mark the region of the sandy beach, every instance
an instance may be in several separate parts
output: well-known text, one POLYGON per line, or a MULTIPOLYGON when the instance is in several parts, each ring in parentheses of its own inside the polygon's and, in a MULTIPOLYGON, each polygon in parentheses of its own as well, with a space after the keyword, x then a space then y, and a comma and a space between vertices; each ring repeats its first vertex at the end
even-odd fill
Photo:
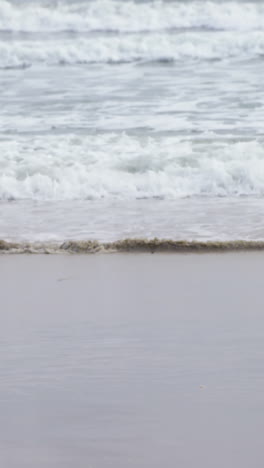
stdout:
POLYGON ((263 361, 264 349, 263 288, 263 271, 264 253, 260 252, 212 254, 163 254, 29 255, 1 255, 0 261, 1 301, 0 326, 1 353, 0 422, 0 464, 6 468, 118 468, 129 467, 234 468, 263 467, 263 392, 264 386, 263 361))
POLYGON ((264 90, 264 0, 0 0, 0 468, 263 468, 264 398, 264 278, 264 90))

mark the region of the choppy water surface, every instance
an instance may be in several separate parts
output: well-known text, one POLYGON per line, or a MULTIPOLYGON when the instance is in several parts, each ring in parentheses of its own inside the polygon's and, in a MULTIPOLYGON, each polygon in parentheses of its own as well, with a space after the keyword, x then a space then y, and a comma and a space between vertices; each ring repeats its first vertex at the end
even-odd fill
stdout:
POLYGON ((264 190, 264 99, 263 86, 264 64, 264 5, 258 1, 136 1, 126 0, 28 1, 2 0, 0 8, 0 238, 38 239, 96 238, 106 240, 125 236, 154 235, 176 238, 263 238, 262 210, 264 190))

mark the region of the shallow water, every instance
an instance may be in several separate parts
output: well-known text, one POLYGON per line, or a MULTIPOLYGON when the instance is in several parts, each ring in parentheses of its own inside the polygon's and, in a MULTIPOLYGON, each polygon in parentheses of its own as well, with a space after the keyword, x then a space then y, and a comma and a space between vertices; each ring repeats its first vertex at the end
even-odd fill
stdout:
POLYGON ((1 211, 0 238, 36 240, 45 235, 47 239, 90 236, 109 240, 122 237, 127 232, 133 236, 157 234, 162 237, 203 239, 250 238, 263 237, 262 210, 264 179, 263 121, 264 115, 263 85, 264 9, 260 1, 175 1, 68 0, 30 1, 2 0, 0 6, 0 182, 1 211), (243 212, 250 214, 243 223, 243 212), (177 226, 171 220, 172 215, 177 218, 177 226), (170 221, 164 223, 164 212, 170 221), (237 211, 238 220, 233 215, 237 211))
POLYGON ((224 242, 231 240, 264 240, 264 228, 263 224, 264 208, 263 201, 260 197, 255 199, 214 199, 210 200, 204 199, 193 200, 185 199, 174 201, 153 200, 119 201, 96 201, 42 202, 29 201, 13 203, 0 203, 0 228, 1 238, 12 241, 62 242, 66 240, 96 240, 106 242, 129 238, 152 238, 180 240, 188 240, 192 239, 205 241, 220 240, 224 242))
POLYGON ((123 255, 24 257, 10 256, 1 257, 0 279, 1 287, 0 340, 1 345, 0 388, 0 465, 10 468, 56 467, 105 468, 179 466, 183 468, 263 467, 263 388, 263 322, 262 289, 263 253, 252 254, 197 255, 123 255))

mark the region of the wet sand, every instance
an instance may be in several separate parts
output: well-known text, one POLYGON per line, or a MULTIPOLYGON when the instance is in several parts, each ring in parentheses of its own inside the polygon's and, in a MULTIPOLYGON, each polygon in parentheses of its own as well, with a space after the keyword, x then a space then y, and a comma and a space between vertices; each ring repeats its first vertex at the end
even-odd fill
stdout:
POLYGON ((1 308, 0 315, 0 347, 1 355, 0 378, 0 465, 5 468, 151 468, 169 467, 190 468, 262 468, 264 461, 263 449, 264 413, 264 361, 263 252, 212 254, 153 254, 39 255, 0 255, 1 308))

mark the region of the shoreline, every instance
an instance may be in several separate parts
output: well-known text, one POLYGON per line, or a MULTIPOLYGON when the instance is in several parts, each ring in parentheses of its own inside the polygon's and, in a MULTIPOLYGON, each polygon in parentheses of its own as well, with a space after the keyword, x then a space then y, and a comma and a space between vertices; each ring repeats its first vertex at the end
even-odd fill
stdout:
POLYGON ((237 252, 264 251, 264 240, 240 240, 218 241, 197 241, 161 239, 156 238, 152 239, 128 238, 110 242, 100 242, 96 240, 70 240, 63 242, 11 242, 4 240, 0 240, 0 254, 84 254, 107 253, 198 253, 237 252))

